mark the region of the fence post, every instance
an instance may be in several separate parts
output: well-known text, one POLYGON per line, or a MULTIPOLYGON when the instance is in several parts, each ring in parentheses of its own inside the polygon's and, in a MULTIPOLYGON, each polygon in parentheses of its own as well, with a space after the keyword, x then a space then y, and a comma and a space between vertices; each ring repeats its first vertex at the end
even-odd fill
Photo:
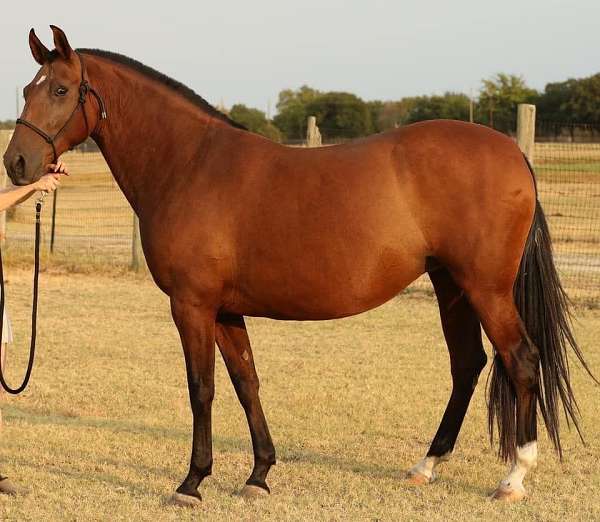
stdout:
POLYGON ((308 116, 307 132, 307 136, 306 147, 319 147, 322 145, 322 141, 320 132, 316 123, 316 116, 308 116))
POLYGON ((133 214, 132 239, 132 250, 131 269, 136 272, 139 272, 147 268, 145 258, 141 244, 141 240, 139 228, 139 219, 134 211, 133 214))
POLYGON ((521 150, 532 164, 533 164, 534 159, 535 128, 536 106, 531 104, 518 104, 517 123, 517 142, 521 150))
MULTIPOLYGON (((5 189, 7 182, 7 174, 3 163, 2 158, 12 136, 13 130, 1 130, 0 133, 0 189, 5 189)), ((0 212, 0 246, 4 246, 6 235, 6 212, 0 212)))

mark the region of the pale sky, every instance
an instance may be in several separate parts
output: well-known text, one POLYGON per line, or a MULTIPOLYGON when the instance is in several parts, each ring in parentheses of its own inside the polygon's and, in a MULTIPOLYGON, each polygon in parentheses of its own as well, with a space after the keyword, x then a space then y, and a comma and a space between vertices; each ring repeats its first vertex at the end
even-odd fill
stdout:
POLYGON ((600 72, 600 0, 497 0, 410 1, 398 0, 327 0, 183 1, 71 0, 51 1, 25 0, 0 3, 0 46, 1 52, 0 119, 15 118, 15 89, 29 82, 37 69, 28 48, 27 35, 31 26, 46 45, 52 49, 49 24, 59 25, 66 33, 73 47, 93 47, 118 52, 139 60, 190 86, 214 105, 222 101, 228 106, 240 102, 266 111, 270 102, 273 111, 279 90, 307 84, 318 89, 351 91, 366 99, 398 99, 405 96, 479 89, 481 79, 499 72, 522 74, 530 86, 542 89, 546 83, 600 72))

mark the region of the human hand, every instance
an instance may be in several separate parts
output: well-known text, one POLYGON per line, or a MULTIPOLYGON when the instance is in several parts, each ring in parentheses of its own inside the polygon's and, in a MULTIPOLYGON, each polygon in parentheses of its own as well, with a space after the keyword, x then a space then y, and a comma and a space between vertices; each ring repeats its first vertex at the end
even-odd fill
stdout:
POLYGON ((38 191, 42 191, 48 193, 50 193, 57 189, 60 183, 60 174, 56 173, 53 173, 42 176, 37 182, 33 183, 33 187, 38 191))
POLYGON ((69 174, 68 169, 66 164, 58 160, 56 164, 48 164, 46 167, 46 172, 49 173, 54 173, 63 174, 68 176, 69 174))

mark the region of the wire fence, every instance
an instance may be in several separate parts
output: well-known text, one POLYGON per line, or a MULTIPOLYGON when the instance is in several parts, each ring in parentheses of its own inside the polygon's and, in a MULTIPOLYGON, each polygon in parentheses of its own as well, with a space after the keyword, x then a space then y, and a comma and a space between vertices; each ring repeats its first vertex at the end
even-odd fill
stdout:
MULTIPOLYGON (((557 265, 569 294, 574 300, 593 305, 600 305, 600 141, 593 144, 592 139, 600 139, 600 132, 591 131, 589 125, 537 123, 538 135, 547 141, 535 143, 534 162, 540 199, 547 216, 554 242, 557 265)), ((112 267, 125 270, 131 266, 136 239, 133 212, 112 177, 100 153, 90 152, 70 152, 64 158, 74 175, 65 179, 57 195, 56 206, 53 210, 52 198, 48 198, 44 209, 42 246, 44 264, 63 265, 77 271, 90 271, 100 267, 112 267), (56 212, 53 253, 50 253, 52 210, 56 212)), ((30 200, 8 214, 3 254, 9 262, 30 263, 32 258, 34 222, 34 202, 30 200)), ((430 286, 421 280, 415 286, 422 288, 430 286)))
POLYGON ((600 138, 600 133, 592 131, 590 125, 560 124, 561 131, 552 135, 543 132, 543 128, 556 127, 555 123, 539 122, 538 127, 538 134, 552 141, 536 143, 534 155, 534 166, 538 183, 539 197, 548 219, 553 239, 556 260, 564 283, 572 298, 590 303, 600 304, 600 142, 591 142, 600 138))
MULTIPOLYGON (((100 153, 69 152, 62 158, 69 166, 72 176, 63 178, 55 199, 51 196, 45 200, 42 221, 42 255, 45 263, 62 265, 78 271, 86 271, 101 267, 109 267, 126 269, 131 266, 135 240, 133 211, 118 187, 100 153), (55 215, 53 230, 53 213, 55 215)), ((32 257, 34 222, 34 200, 31 199, 8 212, 6 223, 6 238, 2 253, 9 263, 30 262, 32 257)))

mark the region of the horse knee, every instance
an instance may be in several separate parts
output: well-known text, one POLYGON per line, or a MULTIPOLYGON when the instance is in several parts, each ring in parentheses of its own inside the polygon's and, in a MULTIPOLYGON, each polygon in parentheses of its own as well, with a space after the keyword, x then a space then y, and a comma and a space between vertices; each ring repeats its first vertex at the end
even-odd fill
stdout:
POLYGON ((205 379, 199 378, 197 379, 190 379, 188 383, 190 394, 192 410, 195 412, 204 412, 210 409, 214 396, 215 391, 214 386, 214 381, 205 379))

